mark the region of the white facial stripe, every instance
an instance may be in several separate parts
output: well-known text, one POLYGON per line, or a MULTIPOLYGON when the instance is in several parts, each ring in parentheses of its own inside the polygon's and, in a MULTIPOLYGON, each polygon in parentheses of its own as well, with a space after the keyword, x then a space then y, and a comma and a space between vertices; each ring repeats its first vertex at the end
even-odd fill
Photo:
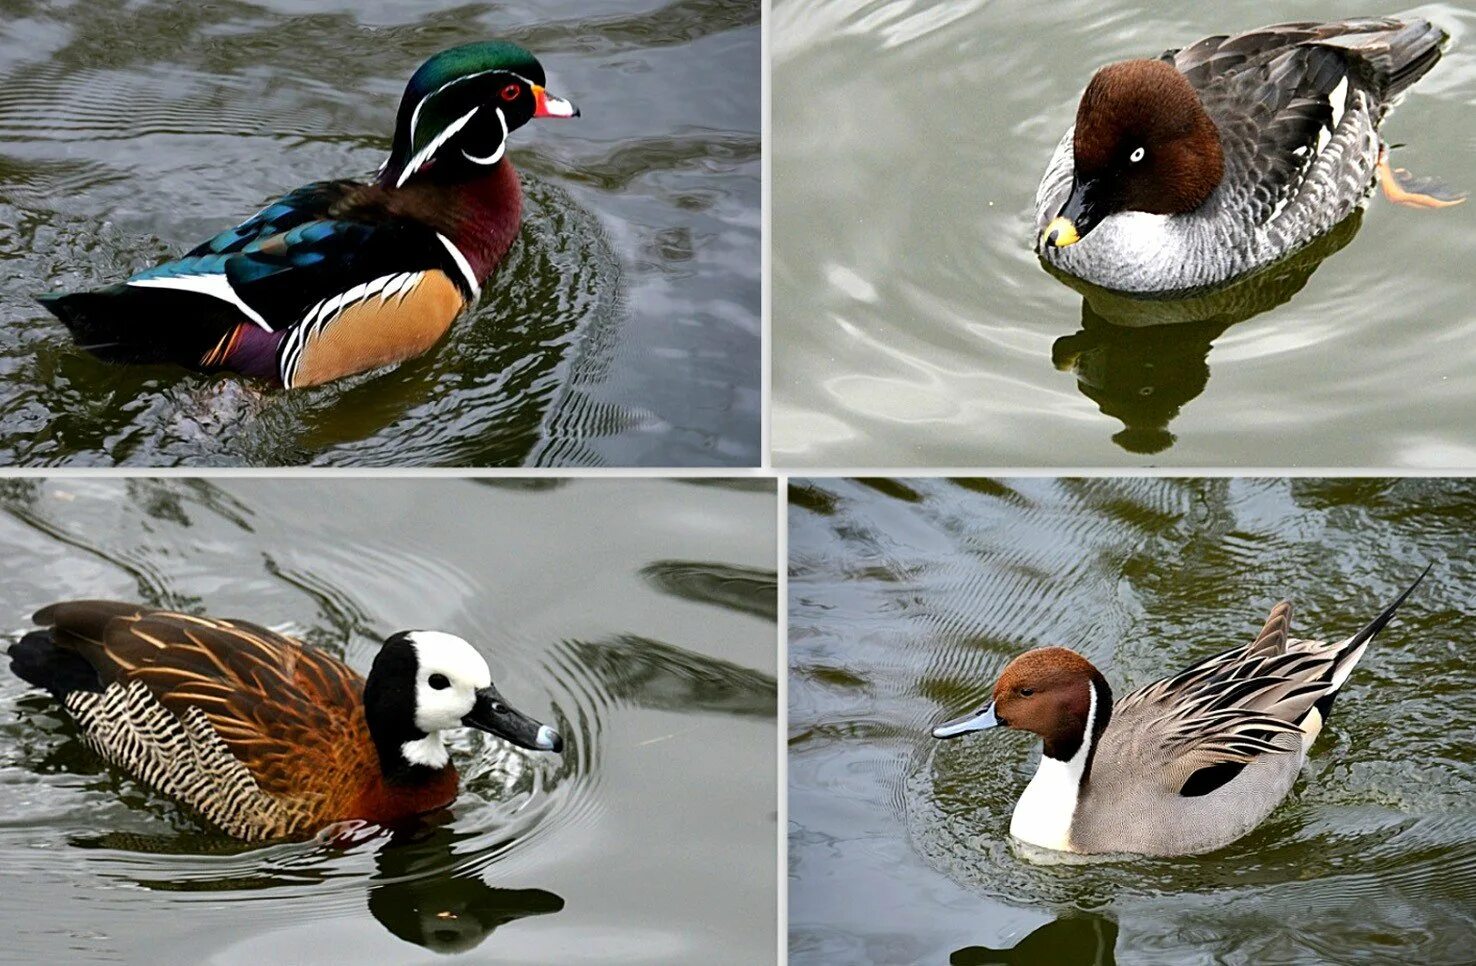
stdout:
POLYGON ((454 78, 423 97, 417 104, 412 113, 409 135, 409 143, 413 145, 415 132, 418 125, 418 118, 421 110, 427 101, 443 92, 456 84, 493 73, 505 73, 521 81, 531 89, 535 85, 529 80, 523 76, 510 71, 495 68, 489 70, 454 78))
POLYGON ((495 112, 499 120, 502 131, 502 138, 492 155, 485 157, 474 156, 463 150, 462 154, 468 160, 480 165, 492 165, 500 161, 506 151, 507 138, 509 131, 505 116, 501 108, 494 108, 495 112))
POLYGON ((253 322, 268 332, 274 331, 264 318, 243 300, 235 291, 224 274, 210 274, 152 278, 130 281, 126 284, 136 287, 151 287, 194 292, 223 300, 235 306, 253 322))
POLYGON ((478 301, 482 293, 474 271, 464 255, 451 240, 437 232, 437 237, 452 257, 463 277, 472 291, 472 302, 478 301))
POLYGON ((479 111, 481 107, 475 107, 467 113, 451 123, 423 149, 413 157, 402 171, 397 181, 396 187, 401 187, 443 144, 469 122, 474 115, 479 111))

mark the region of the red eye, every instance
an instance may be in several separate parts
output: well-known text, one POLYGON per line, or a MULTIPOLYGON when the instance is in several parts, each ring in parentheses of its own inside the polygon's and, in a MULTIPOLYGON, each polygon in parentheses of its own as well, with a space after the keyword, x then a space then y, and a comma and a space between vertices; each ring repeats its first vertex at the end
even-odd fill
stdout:
POLYGON ((514 101, 519 95, 521 88, 516 84, 509 84, 501 90, 500 95, 503 100, 509 102, 514 101))

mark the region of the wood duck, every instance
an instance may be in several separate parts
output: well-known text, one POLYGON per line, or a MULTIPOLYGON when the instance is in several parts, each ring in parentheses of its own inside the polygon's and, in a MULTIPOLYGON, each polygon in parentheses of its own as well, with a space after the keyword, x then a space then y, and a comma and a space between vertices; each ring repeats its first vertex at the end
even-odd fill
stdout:
POLYGON ((249 841, 306 838, 344 822, 393 827, 448 806, 458 794, 458 774, 443 740, 443 731, 470 726, 532 751, 560 753, 564 744, 557 732, 510 707, 493 684, 485 658, 463 638, 437 631, 403 631, 386 638, 366 678, 332 656, 249 621, 212 619, 109 601, 72 601, 50 605, 34 616, 43 629, 29 633, 8 650, 12 670, 22 679, 51 693, 76 721, 87 742, 110 762, 186 806, 229 835, 249 841))
POLYGON ((231 371, 289 388, 313 385, 418 356, 440 340, 458 314, 478 301, 483 284, 510 248, 520 227, 520 180, 506 156, 508 135, 531 119, 578 117, 577 107, 545 90, 545 71, 533 54, 510 42, 483 42, 454 47, 432 56, 412 76, 401 101, 391 153, 372 183, 339 180, 316 182, 299 188, 183 256, 110 286, 89 292, 41 295, 39 301, 67 325, 77 344, 107 362, 174 363, 202 372, 231 371))

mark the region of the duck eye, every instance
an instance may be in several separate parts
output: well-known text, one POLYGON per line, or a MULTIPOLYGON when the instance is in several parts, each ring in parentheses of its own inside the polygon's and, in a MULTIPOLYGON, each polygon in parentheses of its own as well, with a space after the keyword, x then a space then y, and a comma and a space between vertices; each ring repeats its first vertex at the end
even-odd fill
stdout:
POLYGON ((1145 155, 1145 147, 1139 146, 1132 151, 1129 157, 1130 163, 1135 163, 1141 161, 1145 155))
POLYGON ((434 673, 429 676, 427 683, 434 689, 440 690, 448 688, 450 685, 449 679, 443 674, 439 673, 434 673))
POLYGON ((516 99, 520 92, 520 87, 516 84, 508 84, 501 90, 500 95, 504 101, 510 102, 516 99))
POLYGON ((1026 697, 1033 695, 1035 693, 1035 689, 1031 687, 1024 687, 1019 690, 1019 695, 1026 697))

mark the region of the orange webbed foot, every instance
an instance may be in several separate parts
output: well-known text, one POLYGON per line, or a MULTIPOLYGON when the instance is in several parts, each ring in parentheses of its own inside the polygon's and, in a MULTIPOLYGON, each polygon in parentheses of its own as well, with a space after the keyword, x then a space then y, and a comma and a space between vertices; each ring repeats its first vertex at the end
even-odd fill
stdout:
POLYGON ((1384 196, 1392 202, 1410 207, 1435 209, 1451 207, 1464 203, 1467 197, 1466 193, 1453 191, 1435 179, 1415 177, 1406 168, 1390 168, 1386 151, 1377 165, 1378 177, 1384 196))

